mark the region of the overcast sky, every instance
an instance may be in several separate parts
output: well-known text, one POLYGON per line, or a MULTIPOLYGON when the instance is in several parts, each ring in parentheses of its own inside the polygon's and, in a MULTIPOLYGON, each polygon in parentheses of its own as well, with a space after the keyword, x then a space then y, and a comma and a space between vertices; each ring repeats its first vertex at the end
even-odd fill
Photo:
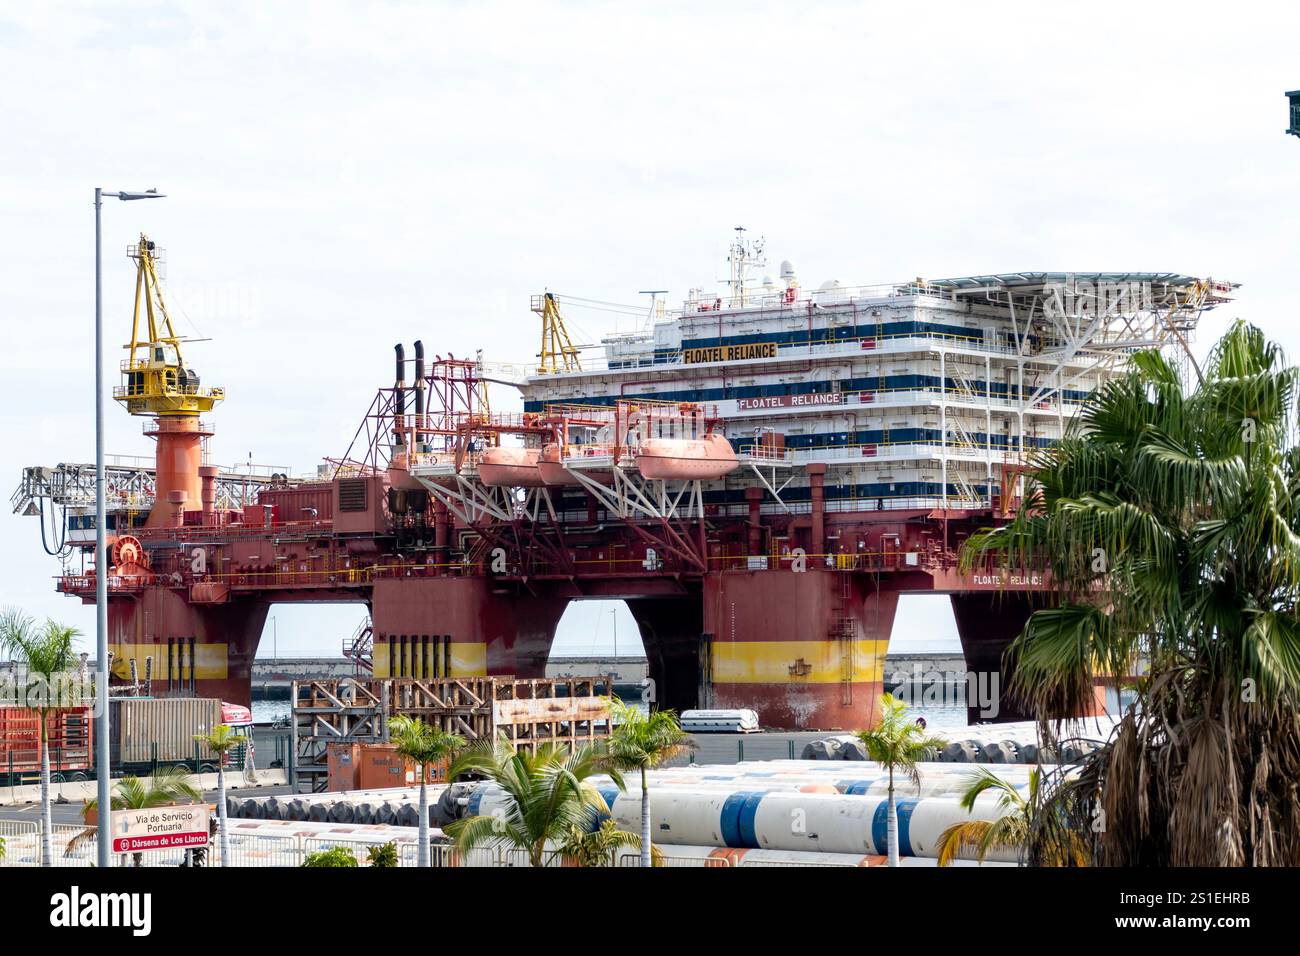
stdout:
MULTIPOLYGON (((537 331, 528 296, 546 289, 612 302, 637 302, 639 289, 716 288, 733 225, 767 236, 770 260, 793 259, 806 287, 834 277, 847 284, 1026 270, 1171 271, 1243 282, 1239 301, 1204 320, 1196 349, 1204 351, 1230 317, 1249 318, 1300 357, 1294 294, 1300 223, 1300 140, 1286 137, 1286 90, 1300 88, 1299 12, 1279 4, 588 4, 348 4, 168 3, 0 5, 0 395, 0 477, 16 486, 22 465, 92 460, 93 188, 162 190, 167 200, 104 207, 106 362, 115 371, 129 327, 133 274, 123 251, 144 230, 166 249, 170 302, 185 332, 212 338, 186 353, 207 384, 225 386, 229 398, 214 414, 213 458, 312 469, 322 455, 341 455, 375 388, 391 378, 392 344, 422 338, 432 351, 526 362, 537 331)), ((35 518, 0 517, 0 601, 93 629, 93 612, 52 592, 58 562, 42 554, 35 518)), ((361 608, 275 610, 280 653, 334 653, 361 608)), ((952 641, 945 599, 912 599, 895 627, 896 641, 952 641)), ((590 606, 568 623, 564 641, 577 652, 608 645, 613 616, 590 606)), ((114 406, 108 410, 107 449, 118 454, 153 454, 136 421, 114 406)), ((615 329, 615 314, 573 313, 584 341, 615 329)))

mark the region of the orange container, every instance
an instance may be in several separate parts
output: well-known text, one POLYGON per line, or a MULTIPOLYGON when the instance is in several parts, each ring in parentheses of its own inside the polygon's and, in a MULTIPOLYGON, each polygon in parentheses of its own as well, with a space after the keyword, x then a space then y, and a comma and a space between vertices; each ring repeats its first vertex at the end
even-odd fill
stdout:
MULTIPOLYGON (((91 709, 87 707, 53 708, 47 715, 47 735, 51 772, 87 770, 91 764, 93 750, 91 709)), ((41 759, 40 715, 37 711, 23 707, 0 707, 0 773, 39 771, 41 759)))
MULTIPOLYGON (((377 789, 415 785, 419 781, 416 764, 396 754, 396 746, 392 744, 351 742, 329 744, 327 750, 328 790, 332 792, 377 789)), ((445 779, 446 765, 426 767, 426 782, 435 782, 445 779)))

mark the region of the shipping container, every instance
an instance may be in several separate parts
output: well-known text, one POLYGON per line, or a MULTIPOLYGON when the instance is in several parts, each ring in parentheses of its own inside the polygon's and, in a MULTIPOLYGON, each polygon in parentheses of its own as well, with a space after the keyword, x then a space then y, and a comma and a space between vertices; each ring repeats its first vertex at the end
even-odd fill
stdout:
MULTIPOLYGON (((195 736, 210 733, 214 727, 224 722, 222 701, 212 698, 118 698, 110 700, 109 758, 113 776, 151 774, 157 765, 182 765, 192 772, 210 772, 216 769, 218 758, 210 749, 194 741, 195 736)), ((93 744, 93 707, 55 709, 49 716, 49 747, 52 780, 85 780, 94 774, 96 757, 93 744)), ((39 717, 36 711, 24 707, 0 706, 0 785, 37 783, 40 768, 39 717)), ((226 767, 243 766, 243 747, 231 751, 226 758, 226 767)), ((236 728, 236 732, 247 734, 251 728, 236 728)))
POLYGON ((213 698, 121 698, 110 701, 110 761, 114 767, 130 767, 154 762, 168 763, 199 760, 208 763, 215 763, 215 756, 207 747, 195 744, 194 736, 209 733, 222 722, 221 700, 213 698))
MULTIPOLYGON (((58 774, 70 780, 74 774, 86 775, 92 764, 93 736, 91 707, 53 708, 46 716, 48 749, 52 775, 58 774)), ((0 706, 0 772, 11 782, 34 780, 39 774, 41 759, 41 718, 38 711, 24 707, 0 706)))
MULTIPOLYGON (((327 750, 328 774, 327 789, 332 792, 367 790, 417 785, 419 781, 416 764, 398 755, 394 744, 354 742, 329 743, 327 750)), ((445 780, 446 766, 444 762, 426 767, 425 780, 430 783, 445 780)))

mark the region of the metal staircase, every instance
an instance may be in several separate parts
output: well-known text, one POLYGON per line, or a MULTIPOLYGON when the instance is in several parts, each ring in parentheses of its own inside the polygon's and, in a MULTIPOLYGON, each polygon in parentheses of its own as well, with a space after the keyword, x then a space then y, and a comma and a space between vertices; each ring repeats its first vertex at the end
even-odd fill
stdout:
POLYGON ((370 619, 367 615, 359 624, 357 628, 350 637, 344 639, 342 647, 343 656, 354 663, 356 676, 367 674, 372 675, 374 670, 373 657, 373 627, 370 619))
POLYGON ((834 608, 834 622, 829 636, 836 642, 840 658, 840 679, 842 691, 841 700, 843 705, 851 705, 853 701, 853 684, 855 673, 855 651, 856 623, 851 615, 852 571, 838 571, 834 608))

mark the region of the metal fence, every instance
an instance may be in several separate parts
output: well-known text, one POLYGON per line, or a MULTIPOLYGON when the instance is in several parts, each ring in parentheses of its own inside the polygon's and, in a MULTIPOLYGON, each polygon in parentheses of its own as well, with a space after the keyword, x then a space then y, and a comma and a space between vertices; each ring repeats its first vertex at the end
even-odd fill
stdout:
MULTIPOLYGON (((311 854, 337 847, 348 849, 361 867, 370 866, 369 855, 373 842, 318 836, 247 834, 232 833, 229 839, 231 867, 301 867, 311 854)), ((447 845, 431 846, 431 865, 436 868, 526 868, 531 866, 528 851, 511 848, 484 848, 462 853, 447 845)), ((41 828, 38 822, 0 821, 0 839, 5 844, 0 867, 32 867, 41 865, 41 828)), ((87 832, 83 825, 53 825, 52 834, 55 867, 89 867, 97 864, 97 840, 92 832, 72 845, 74 837, 87 832)), ((658 866, 673 868, 716 868, 806 865, 780 861, 754 861, 724 857, 675 855, 671 846, 660 847, 658 866)), ((116 855, 115 866, 181 867, 187 864, 187 851, 180 849, 116 855)), ((417 866, 418 846, 414 841, 397 843, 399 867, 417 866)), ((629 851, 617 857, 616 868, 639 867, 639 854, 629 851)), ((220 866, 219 840, 214 839, 207 851, 205 866, 220 866)), ((562 867, 567 864, 559 852, 547 852, 543 863, 544 867, 562 867)), ((845 864, 820 863, 816 866, 833 866, 845 864)))

